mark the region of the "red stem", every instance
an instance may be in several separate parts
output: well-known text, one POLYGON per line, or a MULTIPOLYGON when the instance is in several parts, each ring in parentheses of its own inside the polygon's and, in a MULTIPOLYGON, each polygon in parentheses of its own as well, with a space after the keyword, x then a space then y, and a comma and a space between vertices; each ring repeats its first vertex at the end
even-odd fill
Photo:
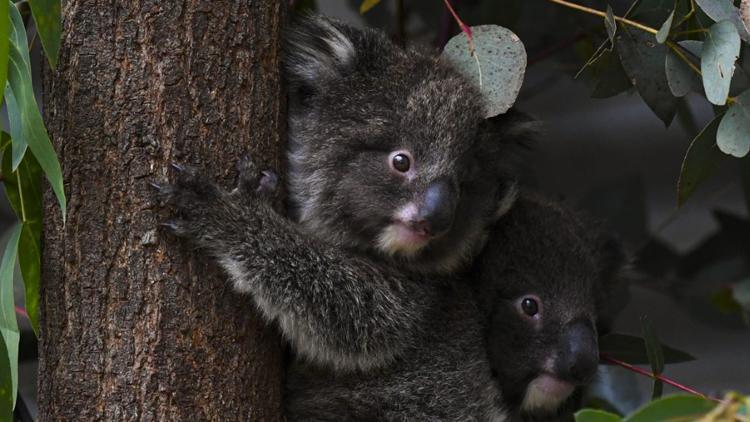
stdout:
POLYGON ((462 32, 466 33, 470 43, 473 41, 472 32, 470 28, 462 21, 453 8, 449 0, 443 0, 446 6, 459 26, 462 32))
POLYGON ((715 402, 720 403, 721 401, 715 398, 706 395, 661 375, 653 373, 612 357, 605 354, 600 354, 601 360, 617 365, 644 376, 661 381, 676 388, 689 393, 715 402))
POLYGON ((15 306, 15 309, 16 313, 25 317, 28 319, 28 314, 24 308, 17 306, 15 306))

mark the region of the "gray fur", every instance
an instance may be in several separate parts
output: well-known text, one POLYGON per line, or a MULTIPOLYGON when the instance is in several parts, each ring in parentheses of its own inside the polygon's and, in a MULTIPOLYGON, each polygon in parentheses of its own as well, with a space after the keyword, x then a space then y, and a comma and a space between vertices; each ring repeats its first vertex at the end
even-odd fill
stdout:
POLYGON ((562 420, 571 418, 574 396, 549 411, 522 410, 521 402, 529 381, 543 370, 546 362, 556 357, 560 328, 575 318, 588 318, 602 330, 606 330, 611 317, 619 310, 606 301, 610 295, 620 295, 621 272, 624 257, 614 243, 601 244, 603 237, 599 232, 584 225, 575 214, 557 205, 535 197, 525 196, 497 225, 469 280, 440 288, 427 306, 430 310, 423 329, 414 331, 417 336, 391 365, 375 371, 339 374, 318 370, 298 363, 290 372, 288 398, 289 421, 375 420, 394 421, 419 420, 463 421, 501 421, 507 418, 530 420, 562 420), (544 300, 547 311, 540 326, 533 326, 517 312, 513 305, 515 298, 532 292, 544 300))

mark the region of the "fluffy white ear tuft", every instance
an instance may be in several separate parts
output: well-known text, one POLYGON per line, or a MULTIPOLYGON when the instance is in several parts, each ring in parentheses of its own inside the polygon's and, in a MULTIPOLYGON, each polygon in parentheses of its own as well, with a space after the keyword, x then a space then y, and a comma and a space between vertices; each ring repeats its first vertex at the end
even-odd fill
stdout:
POLYGON ((299 19, 288 34, 286 42, 285 63, 288 78, 293 82, 299 82, 313 86, 322 80, 328 80, 341 75, 342 71, 353 63, 356 53, 353 42, 335 22, 320 16, 310 16, 299 19))

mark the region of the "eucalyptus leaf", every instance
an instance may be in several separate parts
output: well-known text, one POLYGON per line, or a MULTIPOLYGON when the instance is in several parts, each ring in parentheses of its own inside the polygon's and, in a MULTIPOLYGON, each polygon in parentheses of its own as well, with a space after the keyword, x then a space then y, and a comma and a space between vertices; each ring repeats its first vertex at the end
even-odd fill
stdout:
POLYGON ((9 4, 4 1, 0 0, 0 102, 2 102, 4 89, 7 77, 9 55, 10 21, 8 11, 9 4))
POLYGON ((615 41, 615 37, 617 29, 617 24, 614 13, 610 5, 607 5, 605 20, 605 27, 610 41, 613 45, 615 41))
POLYGON ((12 384, 12 396, 14 404, 17 393, 18 379, 18 349, 20 337, 15 312, 15 308, 13 284, 13 278, 17 254, 17 248, 21 231, 21 224, 16 224, 12 229, 4 250, 0 264, 0 334, 3 338, 10 361, 11 376, 12 384))
MULTIPOLYGON (((671 92, 676 97, 682 97, 688 94, 692 90, 698 91, 702 89, 702 84, 701 77, 680 57, 673 51, 668 49, 665 64, 666 75, 671 92)), ((692 40, 679 41, 678 45, 699 58, 701 57, 703 42, 692 40)))
POLYGON ((575 422, 618 422, 622 420, 622 418, 615 414, 601 410, 595 409, 583 409, 575 413, 575 422))
POLYGON ((750 42, 750 34, 747 27, 740 14, 740 12, 734 5, 732 0, 696 0, 696 2, 706 15, 710 17, 714 22, 718 22, 726 20, 730 21, 741 38, 747 42, 750 42))
POLYGON ((523 82, 527 61, 526 51, 521 41, 514 33, 507 29, 496 25, 472 26, 473 42, 476 50, 472 53, 467 35, 462 33, 450 39, 446 45, 441 57, 451 63, 479 88, 485 100, 485 117, 492 117, 506 112, 514 104, 523 82))
POLYGON ((23 226, 18 246, 19 254, 18 258, 25 289, 25 305, 32 327, 38 336, 39 312, 39 293, 41 258, 41 242, 43 207, 43 199, 41 185, 41 179, 42 171, 32 154, 27 154, 15 172, 10 171, 11 163, 10 152, 6 150, 2 158, 2 171, 5 176, 4 181, 6 194, 10 203, 23 226))
POLYGON ((711 177, 715 172, 719 164, 727 156, 716 146, 717 131, 723 115, 714 118, 692 141, 683 160, 677 188, 677 203, 678 207, 683 205, 695 191, 699 185, 711 177))
POLYGON ((0 336, 0 421, 13 421, 13 414, 14 402, 11 363, 7 345, 3 336, 0 336))
POLYGON ((695 396, 679 395, 673 395, 652 401, 646 404, 635 412, 623 420, 626 422, 646 422, 680 420, 696 420, 712 410, 718 404, 707 399, 695 396))
POLYGON ((619 56, 612 51, 609 50, 602 53, 592 68, 594 75, 596 81, 591 96, 594 98, 608 98, 629 90, 632 86, 631 82, 624 70, 620 61, 619 56))
POLYGON ((730 106, 727 111, 718 127, 716 142, 720 150, 725 153, 737 157, 745 157, 750 151, 750 89, 736 98, 735 103, 730 106))
POLYGON ((671 30, 672 25, 675 13, 676 12, 672 11, 657 33, 656 38, 657 42, 663 44, 667 39, 671 30))
MULTIPOLYGON (((644 339, 639 337, 620 333, 612 333, 600 338, 599 343, 600 353, 631 364, 636 365, 648 364, 649 360, 644 339)), ((662 345, 663 358, 664 364, 670 364, 681 363, 695 360, 695 358, 687 353, 666 345, 662 345)))
POLYGON ((61 35, 61 0, 28 0, 41 42, 49 62, 52 68, 56 67, 59 50, 61 35))
POLYGON ((715 24, 711 27, 704 42, 701 60, 701 68, 704 87, 707 99, 714 105, 725 105, 729 94, 732 77, 734 73, 735 64, 740 52, 740 39, 734 26, 731 22, 725 20, 715 24))
POLYGON ((360 14, 364 14, 374 7, 380 3, 380 0, 363 0, 360 6, 359 10, 360 14))
MULTIPOLYGON (((16 107, 11 107, 11 103, 7 104, 13 142, 21 142, 27 144, 48 179, 60 206, 64 221, 66 214, 66 204, 60 164, 49 138, 35 98, 32 83, 28 47, 23 22, 19 12, 14 4, 9 5, 12 27, 8 73, 8 83, 6 87, 6 96, 13 95, 16 101, 16 107), (20 123, 21 127, 14 127, 14 122, 20 123)), ((20 164, 20 160, 14 164, 14 168, 20 164)))
POLYGON ((655 43, 651 35, 642 31, 632 31, 623 28, 616 37, 616 46, 621 59, 623 68, 645 102, 668 127, 675 116, 678 101, 672 96, 664 69, 667 50, 666 45, 655 43))
MULTIPOLYGON (((663 372, 665 363, 662 348, 652 324, 646 316, 642 316, 641 320, 643 336, 645 341, 647 355, 653 374, 658 375, 663 372)), ((663 392, 663 382, 658 379, 654 379, 653 384, 653 390, 652 399, 656 399, 662 396, 663 392)))

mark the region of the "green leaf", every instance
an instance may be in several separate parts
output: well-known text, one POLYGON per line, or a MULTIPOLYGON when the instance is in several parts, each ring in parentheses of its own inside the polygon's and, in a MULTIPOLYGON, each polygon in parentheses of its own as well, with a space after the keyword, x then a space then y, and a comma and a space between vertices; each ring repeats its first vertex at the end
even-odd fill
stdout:
POLYGON ((600 410, 594 409, 583 409, 575 413, 575 422, 618 422, 623 419, 618 415, 600 410))
POLYGON ((484 98, 486 107, 485 117, 492 117, 506 112, 514 103, 523 82, 527 60, 526 51, 521 41, 511 30, 495 25, 484 25, 471 28, 475 52, 471 51, 467 36, 464 32, 450 39, 446 45, 441 57, 451 63, 479 88, 484 98))
POLYGON ((3 336, 0 336, 0 421, 12 421, 13 417, 14 399, 13 392, 12 373, 11 369, 12 365, 10 359, 7 346, 3 336))
POLYGON ((623 68, 619 57, 613 51, 609 50, 602 53, 592 67, 593 74, 596 80, 594 88, 591 94, 592 98, 608 98, 619 94, 626 91, 632 87, 631 81, 628 77, 623 68))
MULTIPOLYGON (((10 58, 8 72, 8 81, 5 94, 7 98, 11 94, 15 100, 13 105, 7 102, 11 133, 14 144, 19 142, 27 145, 40 165, 50 183, 59 203, 64 221, 66 214, 66 202, 60 165, 47 133, 34 96, 26 37, 22 19, 15 5, 11 4, 9 9, 11 17, 12 27, 10 50, 10 58)), ((13 166, 20 165, 20 159, 13 166)), ((16 159, 20 158, 20 154, 16 154, 16 159)))
MULTIPOLYGON (((634 365, 648 364, 649 360, 644 339, 639 337, 620 333, 611 333, 599 339, 599 348, 601 354, 605 354, 611 357, 634 365)), ((665 364, 681 363, 695 360, 695 358, 687 353, 666 345, 662 345, 663 358, 665 364)))
MULTIPOLYGON (((701 77, 681 58, 672 50, 668 48, 665 64, 666 75, 670 90, 675 97, 683 97, 692 90, 702 90, 702 86, 701 77)), ((703 42, 692 40, 686 40, 677 43, 682 47, 697 57, 701 57, 703 42)))
POLYGON ((25 306, 33 329, 38 336, 39 311, 39 297, 41 240, 43 209, 43 199, 41 185, 41 169, 31 153, 26 155, 15 172, 11 172, 11 154, 7 149, 2 156, 2 171, 5 176, 4 183, 7 197, 16 214, 23 224, 22 232, 19 242, 19 265, 25 288, 25 306))
POLYGON ((672 25, 675 13, 675 11, 672 11, 657 33, 656 35, 656 39, 658 43, 663 44, 667 39, 669 35, 672 25))
POLYGON ((655 43, 651 35, 642 31, 632 31, 624 28, 618 33, 616 46, 622 62, 623 68, 644 101, 668 127, 675 116, 678 101, 672 96, 664 69, 666 57, 667 47, 662 44, 655 43))
POLYGON ((627 422, 681 421, 689 421, 698 419, 703 415, 712 410, 717 404, 709 400, 696 396, 678 395, 674 395, 658 399, 648 403, 623 420, 627 422))
POLYGON ((607 5, 605 20, 605 26, 608 36, 610 43, 614 44, 615 40, 615 37, 617 29, 617 24, 614 13, 610 5, 607 5))
POLYGON ((4 1, 0 0, 0 103, 2 102, 3 96, 3 92, 7 78, 9 54, 10 21, 8 11, 9 4, 4 1))
POLYGON ((52 68, 56 67, 59 50, 61 35, 61 0, 29 0, 29 3, 39 36, 45 53, 52 68))
POLYGON ((721 21, 711 27, 704 42, 701 60, 701 67, 703 83, 707 99, 714 105, 725 105, 728 97, 735 64, 740 52, 740 39, 734 26, 728 21, 721 21))
POLYGON ((716 144, 717 131, 721 120, 723 116, 721 115, 714 118, 692 141, 683 160, 677 188, 677 201, 678 207, 682 206, 690 197, 695 191, 699 185, 710 178, 715 172, 720 162, 727 157, 720 151, 716 144))
POLYGON ((13 283, 13 278, 17 254, 17 248, 21 230, 21 224, 16 224, 12 229, 0 263, 0 334, 4 339, 5 344, 10 360, 11 368, 12 394, 14 404, 17 393, 18 379, 18 348, 20 336, 15 313, 15 309, 13 283))
POLYGON ((360 14, 364 14, 374 7, 380 3, 380 0, 363 0, 360 6, 360 14))
MULTIPOLYGON (((663 372, 665 363, 662 349, 652 324, 645 315, 641 319, 642 329, 649 361, 654 375, 658 375, 663 372)), ((654 378, 653 385, 653 390, 652 399, 656 399, 662 396, 663 392, 663 381, 654 378)))
POLYGON ((718 128, 716 141, 720 150, 725 153, 737 157, 745 157, 750 151, 750 89, 737 97, 735 102, 729 107, 722 120, 718 128))
POLYGON ((713 21, 718 22, 726 20, 730 21, 741 38, 747 42, 750 42, 750 34, 740 15, 739 11, 734 5, 732 0, 697 0, 696 3, 713 21))

